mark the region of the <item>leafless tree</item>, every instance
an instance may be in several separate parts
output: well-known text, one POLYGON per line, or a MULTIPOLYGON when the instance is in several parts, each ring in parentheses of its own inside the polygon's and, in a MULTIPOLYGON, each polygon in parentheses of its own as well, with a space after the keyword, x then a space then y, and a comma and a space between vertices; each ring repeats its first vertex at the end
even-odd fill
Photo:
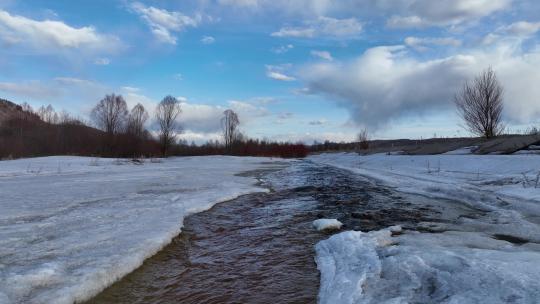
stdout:
POLYGON ((357 136, 358 145, 358 149, 361 150, 367 150, 369 147, 369 134, 367 129, 365 128, 360 131, 360 132, 357 136))
POLYGON ((32 107, 32 106, 25 102, 24 101, 21 105, 22 110, 25 112, 30 113, 34 113, 34 111, 32 107))
POLYGON ((128 110, 126 102, 121 95, 110 94, 112 95, 106 95, 92 110, 91 117, 97 127, 111 135, 122 132, 125 128, 128 116, 128 110))
POLYGON ((52 106, 50 104, 46 107, 42 106, 38 109, 37 113, 41 120, 48 123, 53 124, 59 123, 58 122, 58 115, 52 106))
POLYGON ((224 116, 221 121, 226 149, 230 149, 235 141, 239 133, 238 132, 237 128, 240 122, 236 113, 230 109, 223 112, 224 116))
POLYGON ((503 89, 497 78, 495 73, 492 68, 488 68, 475 78, 472 83, 467 82, 462 89, 455 97, 455 102, 458 112, 464 121, 467 129, 474 134, 488 138, 496 136, 500 134, 504 131, 504 127, 502 123, 503 99, 503 89))
POLYGON ((142 104, 139 103, 133 107, 129 115, 128 122, 128 126, 127 131, 131 134, 135 135, 136 137, 141 138, 144 133, 144 125, 149 117, 148 113, 142 104))
POLYGON ((158 105, 156 109, 156 119, 160 127, 160 132, 159 137, 161 146, 162 154, 166 155, 171 145, 173 144, 176 137, 176 133, 180 130, 176 120, 181 111, 180 102, 175 98, 171 96, 166 96, 158 105))

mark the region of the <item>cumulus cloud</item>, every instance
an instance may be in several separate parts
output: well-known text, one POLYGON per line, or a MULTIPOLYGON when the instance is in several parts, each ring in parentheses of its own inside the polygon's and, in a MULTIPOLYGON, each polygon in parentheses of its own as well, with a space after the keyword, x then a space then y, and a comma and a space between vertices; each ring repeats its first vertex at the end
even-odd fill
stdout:
POLYGON ((266 70, 267 70, 266 74, 269 78, 280 81, 287 81, 287 82, 296 80, 293 76, 289 76, 285 74, 286 70, 290 68, 290 65, 277 65, 279 66, 273 65, 266 65, 266 70))
POLYGON ((393 120, 409 115, 420 115, 431 110, 452 109, 454 93, 462 86, 464 81, 470 79, 479 72, 489 66, 494 68, 505 88, 505 116, 512 121, 526 123, 540 116, 540 104, 536 99, 540 94, 540 87, 534 84, 540 83, 540 49, 526 53, 521 53, 513 46, 501 45, 488 51, 474 50, 445 58, 424 60, 417 59, 407 53, 404 46, 386 46, 369 49, 357 59, 344 63, 321 63, 309 65, 299 72, 299 77, 306 82, 311 93, 330 96, 350 111, 352 119, 358 124, 376 128, 384 126, 393 120))
POLYGON ((177 37, 172 33, 178 33, 189 27, 197 27, 202 21, 202 15, 197 15, 193 17, 188 16, 176 11, 169 11, 151 6, 146 6, 138 1, 130 5, 131 10, 136 13, 147 23, 157 40, 164 43, 175 44, 177 43, 177 37))
POLYGON ((330 61, 333 61, 333 58, 330 52, 326 51, 321 51, 313 50, 309 53, 314 57, 315 57, 330 61))
POLYGON ((289 26, 283 27, 278 31, 271 34, 271 36, 278 37, 310 38, 321 37, 342 38, 358 36, 362 30, 362 25, 356 18, 340 19, 321 16, 313 21, 306 21, 304 25, 299 27, 291 27, 289 26))
POLYGON ((117 51, 121 46, 120 40, 116 37, 99 33, 93 26, 87 26, 78 28, 70 26, 60 21, 50 20, 46 20, 40 21, 16 15, 12 15, 6 11, 0 10, 0 39, 5 43, 9 45, 21 45, 39 52, 56 52, 60 49, 75 50, 87 52, 91 51, 112 52, 117 51))

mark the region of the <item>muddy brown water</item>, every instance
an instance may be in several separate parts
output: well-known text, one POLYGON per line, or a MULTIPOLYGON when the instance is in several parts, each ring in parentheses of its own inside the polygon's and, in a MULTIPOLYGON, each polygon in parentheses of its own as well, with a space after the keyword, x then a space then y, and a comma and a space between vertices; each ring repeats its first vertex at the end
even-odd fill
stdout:
POLYGON ((218 204, 208 211, 190 216, 185 219, 182 233, 160 252, 144 262, 141 267, 108 288, 88 303, 316 303, 319 285, 319 273, 316 267, 314 246, 318 241, 328 238, 331 234, 314 231, 312 221, 318 218, 336 218, 344 223, 344 230, 358 230, 367 231, 400 224, 406 229, 414 229, 418 222, 441 222, 454 220, 469 210, 457 210, 454 217, 445 208, 443 203, 419 196, 404 196, 375 182, 339 169, 314 164, 308 161, 295 163, 292 168, 272 173, 254 172, 264 180, 263 184, 271 189, 270 193, 245 195, 233 200, 218 204), (445 220, 441 219, 441 213, 445 213, 445 220))

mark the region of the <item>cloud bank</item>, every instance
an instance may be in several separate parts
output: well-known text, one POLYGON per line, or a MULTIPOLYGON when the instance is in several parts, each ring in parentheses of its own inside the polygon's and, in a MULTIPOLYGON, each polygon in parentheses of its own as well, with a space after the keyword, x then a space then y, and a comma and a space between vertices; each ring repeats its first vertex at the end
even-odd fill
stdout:
POLYGON ((412 56, 405 46, 386 46, 370 48, 353 61, 329 63, 318 63, 305 66, 299 73, 299 78, 305 82, 310 93, 323 95, 335 100, 337 104, 348 109, 354 122, 374 128, 386 126, 394 120, 405 116, 426 114, 433 110, 451 110, 453 106, 453 95, 463 84, 465 80, 470 79, 487 67, 492 65, 505 89, 505 115, 508 120, 519 123, 526 123, 536 120, 540 114, 540 103, 537 99, 540 93, 540 49, 534 49, 524 53, 518 45, 500 44, 492 48, 465 51, 460 54, 442 58, 421 60, 412 56))

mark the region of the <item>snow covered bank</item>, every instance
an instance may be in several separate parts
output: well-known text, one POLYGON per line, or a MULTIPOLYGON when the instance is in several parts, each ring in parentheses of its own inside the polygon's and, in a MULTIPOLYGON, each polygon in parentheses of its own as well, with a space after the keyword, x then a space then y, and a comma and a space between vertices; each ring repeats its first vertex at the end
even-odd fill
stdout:
POLYGON ((321 284, 319 298, 320 304, 335 303, 525 303, 537 303, 540 298, 540 253, 527 246, 519 247, 475 233, 447 232, 439 234, 419 233, 410 233, 391 238, 391 228, 367 233, 356 231, 343 232, 320 242, 316 246, 318 268, 321 272, 321 284))
MULTIPOLYGON (((317 263, 321 273, 321 288, 319 296, 321 303, 538 303, 540 299, 540 183, 536 188, 536 178, 540 169, 540 157, 535 155, 466 155, 466 150, 444 155, 420 156, 390 155, 325 154, 310 157, 311 161, 341 168, 354 173, 374 178, 405 193, 426 195, 439 201, 444 209, 429 222, 422 222, 409 228, 433 233, 409 231, 392 238, 389 229, 364 233, 352 231, 340 233, 316 245, 317 263), (462 204, 466 204, 473 216, 461 212, 462 204), (449 216, 456 213, 464 216, 449 216)), ((409 199, 414 201, 417 196, 411 194, 409 199)))
MULTIPOLYGON (((416 156, 378 154, 363 156, 354 153, 319 154, 308 158, 312 161, 337 167, 380 180, 385 184, 393 187, 402 192, 460 201, 467 204, 473 208, 490 212, 493 221, 480 224, 484 227, 490 226, 494 233, 498 230, 540 243, 540 163, 540 157, 533 155, 438 155, 416 156), (538 176, 538 186, 535 185, 538 176)), ((471 220, 471 225, 476 221, 471 220)))
POLYGON ((271 166, 266 158, 208 157, 178 158, 164 160, 160 163, 145 162, 142 166, 109 159, 97 159, 78 157, 47 157, 0 162, 0 286, 0 303, 71 303, 85 300, 139 266, 143 260, 157 252, 179 233, 185 216, 208 209, 218 202, 234 198, 240 195, 264 190, 254 185, 254 178, 234 175, 241 172, 271 166))
POLYGON ((308 159, 316 162, 335 166, 378 179, 396 187, 401 191, 444 196, 451 198, 467 198, 463 192, 476 192, 481 191, 522 199, 540 201, 540 180, 536 184, 536 179, 540 172, 540 158, 536 155, 459 155, 455 154, 414 156, 377 154, 365 156, 361 156, 355 153, 330 153, 312 156, 308 159))

